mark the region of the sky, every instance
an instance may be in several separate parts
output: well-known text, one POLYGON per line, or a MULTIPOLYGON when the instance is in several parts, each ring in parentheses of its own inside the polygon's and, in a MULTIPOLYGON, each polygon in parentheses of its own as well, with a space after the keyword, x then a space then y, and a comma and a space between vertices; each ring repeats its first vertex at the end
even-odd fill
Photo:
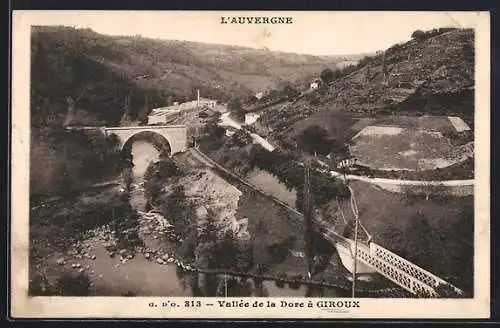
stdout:
POLYGON ((173 12, 149 11, 43 11, 33 12, 25 11, 13 14, 19 14, 33 25, 62 25, 80 28, 90 28, 99 33, 111 35, 139 35, 146 37, 173 40, 181 40, 244 46, 256 48, 267 48, 274 51, 279 51, 318 55, 334 55, 368 53, 385 49, 396 43, 409 40, 412 32, 418 29, 425 30, 442 27, 475 27, 479 13, 475 12, 299 12, 295 11, 283 12, 262 11, 258 12, 220 12, 180 11, 173 12), (293 17, 293 24, 283 25, 240 25, 220 24, 221 16, 282 16, 293 17))

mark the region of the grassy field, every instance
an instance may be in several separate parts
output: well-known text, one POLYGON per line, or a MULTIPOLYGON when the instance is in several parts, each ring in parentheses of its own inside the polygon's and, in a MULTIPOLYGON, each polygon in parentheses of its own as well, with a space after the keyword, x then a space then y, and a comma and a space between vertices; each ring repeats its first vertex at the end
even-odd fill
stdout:
POLYGON ((447 116, 389 116, 359 117, 346 115, 333 110, 323 110, 317 112, 305 119, 294 124, 293 127, 296 133, 311 125, 318 125, 328 130, 333 138, 345 138, 353 135, 369 125, 384 126, 391 126, 412 129, 420 129, 432 131, 438 131, 442 133, 452 133, 457 131, 447 116))
MULTIPOLYGON (((467 179, 474 175, 474 168, 466 162, 468 153, 460 147, 474 140, 473 131, 457 132, 447 116, 381 116, 365 117, 342 114, 334 110, 322 110, 294 124, 290 133, 296 136, 308 126, 317 125, 326 129, 332 138, 342 142, 352 141, 356 143, 351 148, 351 154, 359 160, 358 164, 363 165, 365 170, 369 170, 372 176, 387 178, 423 180, 438 179, 467 179), (370 126, 380 127, 380 129, 393 127, 402 130, 400 135, 369 135, 368 131, 370 126)), ((272 139, 276 144, 281 144, 282 140, 272 139)), ((330 162, 327 158, 321 158, 325 162, 330 162)))
POLYGON ((429 130, 433 131, 448 132, 455 132, 456 130, 451 123, 447 116, 388 116, 377 119, 376 125, 383 125, 396 126, 404 128, 415 128, 429 130))
MULTIPOLYGON (((451 141, 438 132, 409 128, 397 132, 393 134, 391 131, 382 131, 383 134, 366 133, 354 139, 355 144, 351 149, 351 153, 359 160, 359 164, 373 168, 389 170, 398 170, 402 169, 419 171, 440 168, 444 168, 457 163, 463 161, 467 158, 466 154, 459 154, 460 149, 458 149, 452 145, 451 141)), ((377 126, 377 128, 384 129, 392 129, 395 127, 383 127, 377 126)), ((363 133, 371 127, 367 127, 360 132, 363 133)))
POLYGON ((458 198, 454 197, 426 199, 383 191, 363 182, 356 181, 351 183, 356 195, 361 220, 369 232, 373 235, 374 241, 401 256, 463 289, 467 292, 472 293, 473 287, 473 264, 474 214, 473 197, 458 198))

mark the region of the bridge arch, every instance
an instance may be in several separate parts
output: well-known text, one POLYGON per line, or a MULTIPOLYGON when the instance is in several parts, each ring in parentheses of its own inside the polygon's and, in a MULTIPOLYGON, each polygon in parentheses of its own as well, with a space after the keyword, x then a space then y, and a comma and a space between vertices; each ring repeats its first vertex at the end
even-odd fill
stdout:
POLYGON ((172 154, 172 148, 170 143, 168 139, 163 135, 155 131, 147 130, 141 130, 134 133, 129 136, 123 141, 122 152, 125 156, 130 156, 134 142, 139 141, 147 141, 161 154, 169 156, 172 154))
POLYGON ((145 140, 151 142, 153 145, 161 150, 169 150, 169 155, 173 155, 177 153, 186 151, 188 147, 187 126, 183 125, 173 125, 171 126, 142 126, 120 127, 115 127, 105 128, 106 134, 115 134, 118 138, 122 146, 123 150, 127 151, 133 142, 137 140, 145 140))

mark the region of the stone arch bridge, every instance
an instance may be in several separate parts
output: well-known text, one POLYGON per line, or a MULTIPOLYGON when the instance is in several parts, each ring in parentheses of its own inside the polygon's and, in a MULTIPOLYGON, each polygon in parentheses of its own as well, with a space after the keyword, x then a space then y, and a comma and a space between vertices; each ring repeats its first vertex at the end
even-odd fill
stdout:
POLYGON ((162 144, 168 146, 169 153, 172 155, 177 153, 184 152, 188 149, 188 127, 185 125, 163 125, 161 126, 140 126, 118 127, 67 127, 68 130, 99 130, 108 136, 113 134, 116 135, 122 148, 126 148, 127 145, 131 145, 133 141, 152 135, 160 139, 162 144))

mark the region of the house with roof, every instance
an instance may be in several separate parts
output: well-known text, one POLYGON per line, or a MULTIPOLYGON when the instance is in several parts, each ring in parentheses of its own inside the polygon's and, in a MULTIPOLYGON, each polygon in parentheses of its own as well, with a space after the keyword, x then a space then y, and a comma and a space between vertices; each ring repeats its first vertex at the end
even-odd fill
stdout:
POLYGON ((176 102, 171 106, 156 108, 152 110, 148 117, 148 125, 157 124, 165 124, 174 116, 179 115, 183 113, 201 109, 201 108, 206 107, 213 109, 217 104, 217 100, 201 97, 200 96, 199 89, 197 92, 197 99, 179 104, 176 102))
POLYGON ((317 78, 313 80, 310 84, 310 89, 318 89, 322 82, 321 79, 317 78))

